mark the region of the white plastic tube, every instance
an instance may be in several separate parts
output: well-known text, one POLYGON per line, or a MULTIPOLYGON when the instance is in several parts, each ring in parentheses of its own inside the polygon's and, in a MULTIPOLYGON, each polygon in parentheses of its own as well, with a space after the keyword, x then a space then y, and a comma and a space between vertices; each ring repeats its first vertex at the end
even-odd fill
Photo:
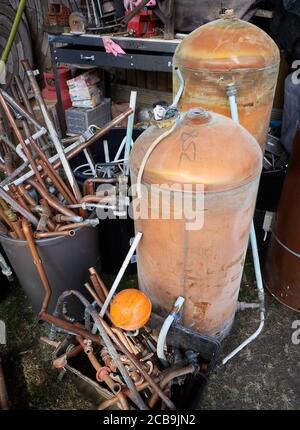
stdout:
MULTIPOLYGON (((222 360, 222 364, 224 365, 243 349, 259 336, 262 331, 264 327, 265 319, 264 296, 264 290, 262 277, 257 243, 255 229, 253 221, 252 221, 250 233, 250 238, 256 279, 258 292, 258 296, 260 305, 260 323, 258 329, 235 349, 228 355, 222 360)), ((227 93, 229 100, 231 111, 232 118, 235 122, 239 123, 238 109, 236 101, 236 89, 234 85, 232 85, 228 88, 227 93)))
POLYGON ((173 311, 170 313, 164 322, 159 334, 157 346, 157 355, 163 365, 166 367, 168 363, 164 352, 166 344, 166 341, 167 335, 176 317, 180 311, 185 301, 184 297, 179 296, 174 305, 173 311))
POLYGON ((104 303, 100 313, 100 317, 103 318, 111 300, 116 291, 123 276, 130 262, 132 257, 136 250, 141 239, 143 234, 140 232, 138 232, 123 263, 119 272, 114 282, 104 303))

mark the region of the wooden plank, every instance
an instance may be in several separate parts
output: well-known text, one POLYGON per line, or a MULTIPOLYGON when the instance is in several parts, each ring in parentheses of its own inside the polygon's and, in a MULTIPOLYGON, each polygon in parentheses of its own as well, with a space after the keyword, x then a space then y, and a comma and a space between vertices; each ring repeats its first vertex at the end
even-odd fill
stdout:
POLYGON ((172 93, 154 90, 144 89, 146 88, 132 87, 127 85, 123 85, 113 84, 112 87, 112 98, 115 102, 119 103, 128 102, 130 95, 130 91, 137 91, 137 107, 151 107, 153 104, 155 102, 164 100, 170 104, 172 103, 173 99, 172 93))
POLYGON ((146 72, 146 86, 148 89, 155 90, 157 89, 157 72, 146 72))

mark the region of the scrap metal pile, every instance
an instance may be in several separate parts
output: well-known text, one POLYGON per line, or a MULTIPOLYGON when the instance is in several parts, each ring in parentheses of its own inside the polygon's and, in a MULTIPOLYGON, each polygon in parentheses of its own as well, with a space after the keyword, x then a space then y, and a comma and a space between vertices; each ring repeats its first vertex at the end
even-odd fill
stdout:
POLYGON ((0 104, 2 109, 5 128, 3 124, 0 137, 1 153, 0 169, 4 177, 0 185, 0 208, 1 232, 17 239, 26 239, 31 235, 31 229, 34 229, 33 235, 37 239, 70 235, 75 236, 77 227, 86 226, 93 226, 98 225, 99 219, 91 219, 89 210, 94 208, 108 205, 114 209, 118 209, 118 200, 116 196, 95 195, 95 183, 109 183, 118 188, 119 182, 126 186, 127 180, 127 175, 113 176, 109 179, 102 177, 97 177, 95 164, 88 148, 110 130, 132 114, 132 108, 128 110, 114 119, 104 127, 96 130, 91 127, 82 135, 70 139, 60 140, 52 119, 48 111, 34 74, 27 61, 23 61, 23 65, 29 78, 34 95, 44 119, 44 125, 36 120, 32 106, 20 80, 16 77, 15 84, 12 88, 13 97, 1 88, 0 93, 0 104), (80 189, 70 165, 69 160, 83 152, 94 175, 83 185, 83 194, 80 189), (12 129, 14 135, 8 136, 12 129))
POLYGON ((92 302, 88 301, 79 291, 67 291, 60 296, 54 314, 50 315, 45 312, 41 312, 40 319, 52 324, 50 339, 41 339, 56 348, 54 355, 54 368, 72 370, 69 364, 69 360, 80 355, 85 354, 94 371, 94 380, 102 386, 102 394, 105 398, 97 408, 101 410, 114 406, 124 410, 135 409, 147 410, 156 407, 167 408, 172 410, 176 409, 170 398, 170 391, 172 383, 183 385, 188 375, 196 374, 199 368, 196 354, 188 356, 180 355, 178 350, 175 354, 168 354, 168 359, 162 363, 156 353, 159 341, 150 328, 144 325, 145 317, 147 323, 151 313, 151 304, 148 298, 142 293, 135 289, 124 290, 116 295, 111 304, 110 309, 103 312, 108 299, 108 291, 104 283, 95 269, 90 268, 90 282, 84 285, 92 298, 92 302), (74 295, 84 306, 83 323, 74 320, 68 313, 68 299, 74 295), (57 343, 56 339, 61 333, 68 334, 57 343))

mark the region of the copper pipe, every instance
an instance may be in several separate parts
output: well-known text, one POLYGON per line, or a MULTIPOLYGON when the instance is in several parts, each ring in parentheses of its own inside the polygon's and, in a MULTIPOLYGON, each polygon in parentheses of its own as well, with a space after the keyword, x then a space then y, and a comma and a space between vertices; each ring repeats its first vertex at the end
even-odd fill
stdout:
POLYGON ((106 297, 103 292, 97 280, 95 275, 90 275, 90 279, 95 290, 97 294, 102 303, 103 301, 104 304, 106 297))
POLYGON ((34 263, 37 269, 45 291, 45 295, 42 303, 41 312, 46 312, 51 296, 52 291, 49 282, 47 275, 45 271, 44 266, 38 252, 33 236, 31 227, 27 220, 23 219, 22 222, 22 226, 25 237, 28 243, 29 248, 33 258, 34 263))
MULTIPOLYGON (((101 309, 103 306, 103 302, 101 301, 96 293, 88 283, 83 284, 92 297, 96 302, 101 309)), ((111 322, 111 318, 109 313, 107 310, 106 315, 109 319, 111 322)))
POLYGON ((125 346, 130 352, 136 355, 139 351, 137 351, 129 341, 129 340, 121 330, 114 327, 112 327, 111 330, 117 335, 119 339, 125 346))
POLYGON ((25 218, 29 221, 34 225, 37 226, 38 224, 38 220, 31 212, 26 210, 13 199, 4 189, 0 187, 0 203, 2 199, 25 218))
MULTIPOLYGON (((132 108, 128 108, 128 110, 115 118, 104 127, 100 130, 90 139, 88 141, 81 144, 76 147, 69 152, 65 154, 67 159, 69 160, 73 158, 77 155, 82 151, 87 148, 91 145, 99 140, 103 136, 125 119, 129 117, 133 112, 132 108)), ((53 164, 53 168, 56 170, 61 167, 62 161, 58 160, 53 164)), ((30 184, 28 184, 26 188, 31 188, 30 184)), ((41 174, 42 178, 45 177, 45 174, 41 174)), ((1 88, 0 91, 1 93, 1 88)))
MULTIPOLYGON (((160 383, 160 387, 163 391, 169 383, 170 382, 174 379, 178 377, 187 375, 192 373, 195 372, 196 368, 193 364, 189 364, 188 366, 178 369, 172 369, 172 368, 168 370, 160 383)), ((159 398, 157 394, 158 393, 153 393, 148 403, 149 408, 152 409, 159 398)))
POLYGON ((15 237, 18 239, 24 239, 20 226, 18 222, 18 219, 16 215, 7 205, 4 201, 0 199, 0 210, 0 215, 1 217, 16 235, 15 237))
POLYGON ((24 186, 24 185, 21 184, 17 186, 20 193, 23 198, 24 196, 24 198, 30 206, 34 206, 36 205, 36 201, 35 200, 27 191, 24 186))
POLYGON ((12 182, 12 184, 8 186, 8 190, 12 193, 16 201, 24 208, 29 211, 30 209, 27 205, 23 196, 19 191, 18 187, 14 184, 12 182))
POLYGON ((113 184, 118 182, 118 179, 116 178, 109 179, 103 178, 90 178, 86 180, 83 185, 83 191, 84 195, 93 195, 95 194, 94 189, 94 183, 109 184, 113 184))
MULTIPOLYGON (((97 410, 104 410, 111 406, 112 406, 117 403, 118 403, 119 399, 115 396, 113 398, 103 401, 97 408, 97 410)), ((136 387, 136 388, 138 391, 139 392, 143 391, 149 387, 149 383, 147 381, 140 386, 136 387)), ((127 388, 125 388, 123 392, 127 397, 130 397, 130 390, 127 388)))
POLYGON ((59 226, 57 231, 65 231, 71 229, 75 229, 83 227, 89 227, 88 225, 84 223, 84 221, 80 223, 74 223, 61 226, 59 226))
POLYGON ((31 186, 35 188, 43 198, 47 200, 47 201, 50 206, 51 207, 55 209, 62 214, 68 216, 77 216, 74 212, 63 205, 61 204, 57 198, 49 194, 48 191, 43 189, 35 180, 29 178, 28 182, 31 186))
POLYGON ((106 322, 102 319, 102 324, 106 331, 109 336, 118 347, 122 353, 128 357, 132 363, 150 385, 153 389, 166 404, 172 410, 176 409, 174 405, 169 398, 165 395, 161 389, 155 382, 151 376, 147 373, 138 359, 121 343, 106 322))
POLYGON ((82 328, 81 324, 73 324, 61 319, 54 316, 45 312, 41 312, 39 315, 39 319, 42 321, 45 321, 59 328, 64 330, 69 333, 76 334, 86 339, 90 339, 92 342, 97 344, 103 346, 103 343, 101 341, 100 337, 98 335, 94 335, 88 331, 83 328, 82 328))
POLYGON ((68 204, 74 204, 78 202, 76 200, 72 193, 53 167, 44 153, 41 149, 33 139, 30 139, 30 142, 40 158, 44 170, 47 175, 52 181, 59 192, 63 195, 66 200, 68 204))
MULTIPOLYGON (((106 134, 113 128, 130 116, 133 112, 132 108, 128 108, 128 110, 123 113, 119 115, 110 122, 107 125, 97 132, 95 134, 92 138, 78 146, 65 155, 66 156, 68 160, 73 158, 77 155, 82 151, 90 146, 94 143, 98 141, 100 138, 106 134)), ((55 170, 61 166, 61 162, 59 159, 54 165, 55 170)))
MULTIPOLYGON (((22 118, 21 120, 22 124, 22 127, 24 131, 26 138, 29 138, 31 135, 29 127, 26 119, 22 118)), ((12 94, 15 100, 21 101, 20 100, 20 99, 18 91, 15 85, 12 83, 10 87, 12 94)))
POLYGON ((46 188, 39 171, 36 165, 33 157, 23 138, 21 133, 14 119, 9 107, 8 106, 1 92, 0 93, 0 103, 7 118, 18 140, 21 145, 24 152, 31 166, 31 167, 35 174, 37 180, 38 180, 42 187, 46 188))
POLYGON ((85 283, 84 285, 87 290, 91 296, 98 305, 101 309, 103 305, 103 304, 96 293, 92 288, 89 283, 85 283))
POLYGON ((60 369, 65 367, 68 363, 68 359, 72 358, 76 356, 81 352, 83 351, 83 349, 81 345, 77 345, 77 346, 71 349, 64 354, 56 358, 53 363, 53 367, 57 369, 60 369))
POLYGON ((74 237, 76 234, 77 233, 73 230, 68 230, 70 231, 57 232, 59 231, 47 232, 42 232, 44 233, 36 232, 34 233, 34 237, 37 239, 44 239, 56 237, 67 237, 65 236, 74 237))
POLYGON ((17 235, 18 239, 23 240, 24 240, 24 235, 21 228, 19 219, 18 221, 12 222, 13 228, 17 235))
POLYGON ((9 403, 7 390, 5 381, 3 368, 2 363, 2 358, 0 354, 0 410, 9 410, 9 403))
POLYGON ((0 208, 0 217, 5 223, 10 230, 13 230, 13 226, 11 222, 7 217, 5 213, 1 207, 0 208))
POLYGON ((0 87, 0 92, 3 97, 11 107, 17 111, 23 116, 31 123, 35 126, 37 130, 41 130, 43 128, 28 111, 22 107, 20 103, 19 103, 5 91, 1 88, 0 87))
POLYGON ((82 347, 92 365, 96 371, 96 378, 98 382, 104 382, 107 386, 117 397, 120 403, 123 410, 129 410, 129 406, 125 396, 121 391, 122 389, 120 384, 113 381, 109 374, 110 370, 107 368, 102 366, 97 359, 94 354, 92 348, 86 345, 81 337, 77 335, 76 339, 82 347))
POLYGON ((77 202, 73 195, 71 194, 66 185, 56 172, 54 169, 55 175, 53 172, 52 167, 52 165, 50 169, 49 165, 43 160, 40 160, 39 163, 45 173, 51 180, 58 192, 63 196, 67 203, 68 204, 76 204, 77 202))
POLYGON ((110 355, 107 348, 105 347, 104 346, 101 350, 101 356, 103 363, 104 361, 105 366, 109 367, 114 374, 117 370, 117 366, 115 362, 111 356, 110 355))
MULTIPOLYGON (((20 76, 15 76, 15 82, 20 95, 22 100, 22 103, 25 107, 28 113, 35 119, 35 114, 34 109, 33 109, 27 94, 24 86, 23 83, 19 77, 20 76)), ((46 136, 41 136, 38 140, 40 141, 42 146, 47 146, 47 141, 45 137, 46 136)), ((52 155, 51 154, 48 148, 46 151, 46 155, 50 157, 52 155)), ((32 123, 36 130, 40 129, 37 127, 32 123)), ((28 117, 27 120, 29 122, 28 117)))
POLYGON ((108 290, 105 285, 95 268, 96 267, 93 267, 89 268, 89 274, 95 276, 96 280, 97 280, 98 284, 102 290, 104 295, 105 295, 105 299, 108 295, 108 290))
POLYGON ((83 192, 84 196, 89 195, 95 195, 94 184, 89 179, 85 181, 83 187, 83 192))
MULTIPOLYGON (((92 308, 90 303, 80 292, 73 290, 68 290, 61 294, 59 298, 57 304, 58 309, 61 304, 67 297, 72 296, 77 297, 79 301, 83 304, 86 310, 90 315, 94 321, 98 331, 102 339, 110 354, 115 361, 126 385, 130 388, 134 401, 138 407, 142 410, 146 410, 148 409, 141 397, 137 391, 128 371, 123 364, 120 358, 120 356, 106 331, 104 327, 104 321, 98 314, 96 310, 92 308)), ((174 409, 174 406, 170 400, 162 393, 162 398, 164 398, 170 407, 174 409)), ((124 346, 121 344, 120 348, 124 346)))
POLYGON ((74 194, 76 198, 76 201, 80 201, 81 197, 81 193, 71 168, 66 157, 64 150, 60 141, 58 137, 56 129, 50 116, 45 102, 43 98, 42 93, 32 70, 28 61, 23 59, 21 62, 26 73, 36 100, 40 108, 44 118, 45 123, 51 138, 61 161, 68 180, 74 194))
POLYGON ((28 97, 25 89, 23 83, 19 77, 20 76, 15 76, 15 80, 16 86, 18 90, 22 100, 22 102, 24 106, 30 114, 34 116, 34 111, 28 97))

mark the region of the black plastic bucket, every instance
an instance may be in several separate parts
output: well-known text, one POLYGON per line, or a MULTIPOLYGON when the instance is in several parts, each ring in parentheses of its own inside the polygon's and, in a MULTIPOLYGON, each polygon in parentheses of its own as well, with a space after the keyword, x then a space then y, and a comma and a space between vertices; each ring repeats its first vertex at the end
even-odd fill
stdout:
MULTIPOLYGON (((88 269, 93 266, 100 270, 100 257, 98 228, 88 227, 82 227, 75 230, 76 233, 74 237, 68 236, 49 238, 36 241, 37 248, 44 265, 52 290, 52 295, 49 305, 48 312, 53 313, 58 298, 63 291, 70 289, 74 289, 86 294, 84 283, 88 281, 89 276, 88 269)), ((32 256, 26 241, 18 240, 14 239, 2 234, 0 237, 0 242, 15 273, 35 313, 39 313, 44 296, 44 289, 38 273, 33 261, 32 256)), ((80 319, 83 317, 83 309, 79 301, 71 296, 67 304, 68 315, 80 319)))

